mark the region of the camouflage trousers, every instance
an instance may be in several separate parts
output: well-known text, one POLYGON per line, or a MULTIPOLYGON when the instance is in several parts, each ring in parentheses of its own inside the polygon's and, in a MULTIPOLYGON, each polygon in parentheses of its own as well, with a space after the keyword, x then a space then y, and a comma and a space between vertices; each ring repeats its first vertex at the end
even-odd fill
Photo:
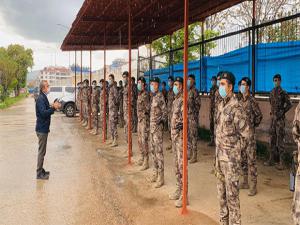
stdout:
POLYGON ((97 104, 93 104, 92 107, 92 125, 94 129, 98 129, 98 106, 97 104))
POLYGON ((299 225, 300 223, 300 169, 298 168, 296 177, 295 186, 295 190, 293 198, 292 209, 292 214, 294 222, 294 225, 299 225))
POLYGON ((240 203, 239 196, 239 165, 236 165, 230 162, 221 161, 217 159, 216 164, 216 169, 218 174, 217 185, 217 191, 220 207, 220 224, 225 225, 240 225, 241 223, 240 203))
POLYGON ((245 140, 246 143, 245 144, 246 148, 241 150, 241 160, 242 160, 241 164, 242 172, 244 176, 248 176, 249 174, 250 180, 255 186, 257 183, 257 172, 256 153, 256 139, 254 133, 251 137, 245 140))
POLYGON ((163 125, 158 125, 157 130, 156 128, 155 132, 150 132, 149 139, 149 149, 151 153, 153 159, 154 169, 155 169, 159 172, 164 172, 164 164, 163 145, 163 125))
POLYGON ((118 119, 118 114, 116 109, 110 109, 109 114, 109 131, 112 139, 117 139, 118 137, 117 129, 118 119))
MULTIPOLYGON (((100 108, 100 113, 99 118, 98 125, 102 133, 103 133, 103 120, 104 114, 106 118, 105 118, 107 122, 107 118, 106 115, 103 110, 104 109, 101 110, 100 108)), ((106 131, 105 131, 107 134, 107 127, 108 127, 106 122, 106 131)))
POLYGON ((174 169, 176 180, 176 186, 178 190, 182 191, 183 185, 182 179, 183 177, 183 136, 182 132, 177 133, 179 134, 172 134, 172 138, 171 136, 172 142, 172 150, 174 155, 174 159, 175 171, 174 169))
POLYGON ((133 132, 137 132, 138 120, 137 111, 137 107, 135 106, 131 109, 133 110, 132 125, 132 130, 133 132))
POLYGON ((89 115, 89 107, 88 102, 84 101, 83 100, 82 107, 82 111, 83 109, 82 115, 83 113, 83 119, 84 121, 88 121, 89 115))
POLYGON ((197 154, 197 149, 198 131, 198 126, 197 119, 194 118, 196 117, 190 116, 189 115, 188 128, 188 158, 193 154, 197 154))
POLYGON ((271 122, 270 133, 270 146, 271 144, 270 154, 273 154, 273 156, 277 154, 279 154, 279 157, 281 157, 284 152, 284 146, 285 128, 285 119, 278 119, 272 118, 271 122))
POLYGON ((118 119, 119 123, 118 121, 120 128, 124 128, 125 121, 124 120, 124 113, 122 109, 122 111, 120 110, 118 114, 118 119))
POLYGON ((79 111, 80 111, 81 103, 80 99, 77 99, 76 102, 76 106, 79 111))
POLYGON ((145 119, 141 119, 140 121, 139 119, 137 131, 138 133, 138 145, 140 152, 143 157, 148 157, 149 153, 149 147, 148 143, 149 137, 149 121, 148 121, 145 119))
POLYGON ((171 124, 172 114, 171 110, 168 110, 168 130, 170 134, 171 132, 171 124))
POLYGON ((215 122, 214 117, 215 112, 213 108, 212 109, 211 107, 209 116, 210 124, 210 131, 211 141, 214 141, 215 137, 215 128, 214 130, 215 126, 215 122))
MULTIPOLYGON (((124 130, 125 138, 126 142, 128 142, 128 120, 129 122, 128 114, 129 116, 128 111, 124 110, 124 122, 125 122, 124 126, 124 130)), ((133 112, 132 110, 132 113, 131 122, 133 128, 133 112)))

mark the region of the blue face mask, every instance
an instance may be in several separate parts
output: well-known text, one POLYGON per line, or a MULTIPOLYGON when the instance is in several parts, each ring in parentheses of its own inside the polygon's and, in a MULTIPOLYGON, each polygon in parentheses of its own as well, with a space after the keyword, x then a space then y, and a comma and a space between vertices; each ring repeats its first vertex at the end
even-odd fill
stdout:
POLYGON ((246 92, 246 86, 245 85, 241 85, 240 88, 240 92, 243 94, 247 93, 246 92))
POLYGON ((155 92, 153 85, 150 86, 150 90, 152 93, 156 93, 155 92))
POLYGON ((278 85, 277 82, 273 82, 273 84, 275 88, 279 86, 278 85))
POLYGON ((137 86, 137 87, 140 92, 142 90, 142 86, 139 82, 137 86))
POLYGON ((173 86, 173 91, 176 96, 179 92, 178 88, 176 87, 178 86, 173 86))
POLYGON ((168 84, 169 88, 170 87, 173 85, 172 82, 169 81, 168 84))
POLYGON ((112 80, 108 80, 108 84, 110 85, 114 82, 112 80))
POLYGON ((191 81, 189 79, 187 82, 187 87, 190 88, 191 86, 191 81))
POLYGON ((225 98, 227 95, 225 88, 225 86, 220 86, 219 89, 219 93, 222 98, 225 98))
POLYGON ((217 85, 219 88, 220 84, 220 80, 217 80, 217 85))

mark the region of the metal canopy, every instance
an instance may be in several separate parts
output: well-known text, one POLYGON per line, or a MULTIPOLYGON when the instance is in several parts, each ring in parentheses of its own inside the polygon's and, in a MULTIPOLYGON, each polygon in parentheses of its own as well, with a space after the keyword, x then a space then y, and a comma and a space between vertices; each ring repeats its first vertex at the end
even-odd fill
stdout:
MULTIPOLYGON (((104 38, 106 31, 106 49, 128 49, 128 9, 129 5, 127 0, 85 0, 69 32, 65 38, 61 47, 62 51, 81 50, 103 50, 105 45, 104 38)), ((141 45, 148 44, 162 36, 171 34, 175 31, 183 27, 184 19, 183 11, 184 7, 184 1, 180 0, 131 0, 132 29, 132 34, 131 39, 133 49, 141 45)), ((230 7, 243 1, 244 0, 190 0, 189 5, 189 23, 200 21, 211 15, 230 7)))

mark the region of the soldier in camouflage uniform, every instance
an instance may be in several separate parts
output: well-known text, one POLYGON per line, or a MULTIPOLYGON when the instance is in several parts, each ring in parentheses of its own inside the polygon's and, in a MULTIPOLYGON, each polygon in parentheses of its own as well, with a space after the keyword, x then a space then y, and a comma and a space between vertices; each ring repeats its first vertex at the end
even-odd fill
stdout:
MULTIPOLYGON (((99 84, 100 88, 100 103, 99 101, 100 105, 99 126, 101 128, 103 128, 103 121, 104 123, 103 118, 107 119, 106 118, 107 104, 108 100, 107 102, 108 97, 107 92, 107 88, 105 91, 104 87, 104 83, 105 85, 104 79, 101 79, 99 84), (105 105, 104 102, 104 96, 106 92, 106 103, 105 105), (106 109, 105 111, 105 106, 106 104, 106 109)), ((101 132, 103 132, 103 129, 101 129, 101 132)), ((107 132, 107 127, 106 130, 105 132, 107 132)))
POLYGON ((217 181, 217 191, 220 204, 220 224, 225 225, 231 224, 234 225, 240 225, 241 223, 240 203, 239 196, 239 178, 241 166, 241 150, 245 145, 245 140, 249 135, 249 129, 246 120, 246 116, 233 92, 235 82, 235 78, 233 74, 229 72, 223 72, 220 79, 219 93, 223 100, 219 103, 216 118, 216 159, 215 166, 217 181))
MULTIPOLYGON (((169 134, 171 131, 171 123, 172 111, 172 107, 174 99, 173 84, 174 86, 174 78, 171 76, 169 76, 168 79, 168 83, 169 89, 167 95, 167 105, 168 121, 168 128, 169 134)), ((172 145, 170 144, 171 145, 167 146, 166 150, 170 150, 172 149, 172 145)))
POLYGON ((119 113, 118 111, 119 119, 119 124, 120 128, 123 128, 124 126, 124 119, 123 104, 123 83, 120 79, 119 84, 118 90, 119 94, 119 113))
POLYGON ((180 77, 176 77, 173 88, 175 98, 173 102, 171 124, 172 150, 174 154, 175 169, 176 183, 176 188, 175 192, 169 195, 169 200, 176 200, 175 206, 179 208, 182 207, 182 197, 183 197, 182 193, 183 185, 182 181, 183 175, 183 90, 183 79, 180 77))
POLYGON ((92 98, 91 102, 92 116, 92 124, 93 128, 90 133, 94 135, 97 135, 98 133, 98 119, 99 107, 100 93, 100 89, 97 85, 97 81, 95 79, 92 83, 92 98))
POLYGON ((167 114, 165 101, 163 96, 161 92, 159 92, 159 87, 160 79, 156 77, 151 80, 151 84, 150 88, 152 93, 151 105, 150 116, 150 130, 149 143, 150 151, 153 157, 154 167, 152 176, 150 179, 151 182, 156 182, 155 187, 157 188, 161 187, 164 183, 164 166, 163 143, 163 124, 167 118, 167 114))
POLYGON ((115 81, 114 75, 112 74, 110 74, 108 84, 109 82, 109 94, 108 98, 109 112, 109 129, 111 137, 111 139, 107 141, 107 144, 110 144, 110 147, 114 147, 118 146, 117 140, 118 136, 117 130, 118 118, 118 95, 117 84, 115 81))
POLYGON ((197 161, 197 150, 198 130, 198 117, 201 105, 201 100, 198 91, 195 86, 195 75, 191 74, 190 76, 189 74, 187 85, 189 90, 188 91, 188 159, 191 159, 189 163, 196 163, 197 161))
POLYGON ((144 77, 139 77, 137 87, 139 92, 137 101, 137 105, 138 127, 138 145, 141 155, 141 157, 139 161, 138 160, 138 165, 142 166, 141 171, 145 170, 149 168, 149 148, 148 144, 149 136, 149 127, 150 123, 149 119, 150 113, 150 98, 149 94, 146 89, 146 81, 144 77))
MULTIPOLYGON (((78 82, 77 84, 77 88, 76 103, 76 108, 79 110, 81 110, 81 102, 82 86, 82 82, 78 82)), ((81 120, 80 116, 79 119, 80 120, 81 120)))
POLYGON ((210 124, 210 137, 211 139, 209 144, 207 145, 210 146, 214 146, 215 144, 214 136, 215 138, 214 131, 214 127, 215 121, 214 123, 215 105, 216 93, 218 90, 217 81, 217 77, 215 76, 213 76, 211 80, 212 88, 211 86, 210 92, 210 96, 209 94, 210 100, 210 112, 209 116, 210 124))
POLYGON ((240 96, 239 101, 242 107, 244 113, 247 117, 247 121, 249 129, 249 136, 245 138, 246 148, 241 149, 241 156, 242 160, 241 164, 243 177, 243 182, 240 186, 240 189, 249 189, 248 178, 249 173, 251 183, 250 184, 250 189, 248 195, 252 196, 256 195, 257 191, 257 174, 256 151, 256 145, 255 128, 259 126, 263 117, 262 113, 256 100, 250 93, 251 81, 248 77, 244 77, 241 81, 240 90, 240 96))
POLYGON ((137 126, 138 122, 137 113, 137 101, 138 93, 137 84, 135 83, 135 79, 134 77, 130 78, 132 79, 132 94, 133 106, 132 111, 133 109, 132 125, 132 131, 133 133, 137 133, 137 126))
POLYGON ((298 152, 296 152, 297 161, 296 166, 297 169, 295 177, 295 188, 292 206, 292 212, 294 223, 295 225, 299 225, 300 223, 300 171, 299 167, 300 159, 300 103, 299 103, 295 111, 295 114, 293 123, 293 127, 292 132, 294 140, 298 146, 298 152), (298 154, 298 158, 297 156, 298 154))
POLYGON ((82 96, 82 101, 83 117, 82 126, 84 127, 88 127, 89 108, 90 92, 89 84, 89 80, 85 79, 83 83, 82 96))
POLYGON ((283 160, 284 147, 285 125, 285 114, 289 111, 292 106, 290 99, 288 95, 281 87, 281 76, 278 74, 273 77, 274 87, 270 94, 269 100, 271 105, 271 114, 270 112, 271 117, 270 138, 270 144, 271 146, 269 154, 269 160, 263 164, 269 166, 274 165, 274 159, 276 154, 280 155, 279 156, 279 164, 275 167, 279 170, 284 169, 283 160))

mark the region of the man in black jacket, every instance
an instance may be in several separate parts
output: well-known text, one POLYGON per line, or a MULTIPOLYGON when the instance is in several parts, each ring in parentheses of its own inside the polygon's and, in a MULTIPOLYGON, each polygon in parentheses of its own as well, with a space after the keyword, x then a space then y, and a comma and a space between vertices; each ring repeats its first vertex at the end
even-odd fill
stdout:
POLYGON ((49 92, 49 85, 47 81, 41 81, 40 86, 40 93, 36 101, 36 119, 37 117, 36 124, 36 132, 39 142, 38 156, 37 163, 37 179, 48 179, 50 174, 47 170, 46 172, 43 167, 44 157, 46 153, 46 150, 48 134, 50 131, 49 129, 51 120, 51 116, 54 112, 54 111, 60 107, 60 105, 57 101, 55 102, 50 106, 47 96, 49 92))

